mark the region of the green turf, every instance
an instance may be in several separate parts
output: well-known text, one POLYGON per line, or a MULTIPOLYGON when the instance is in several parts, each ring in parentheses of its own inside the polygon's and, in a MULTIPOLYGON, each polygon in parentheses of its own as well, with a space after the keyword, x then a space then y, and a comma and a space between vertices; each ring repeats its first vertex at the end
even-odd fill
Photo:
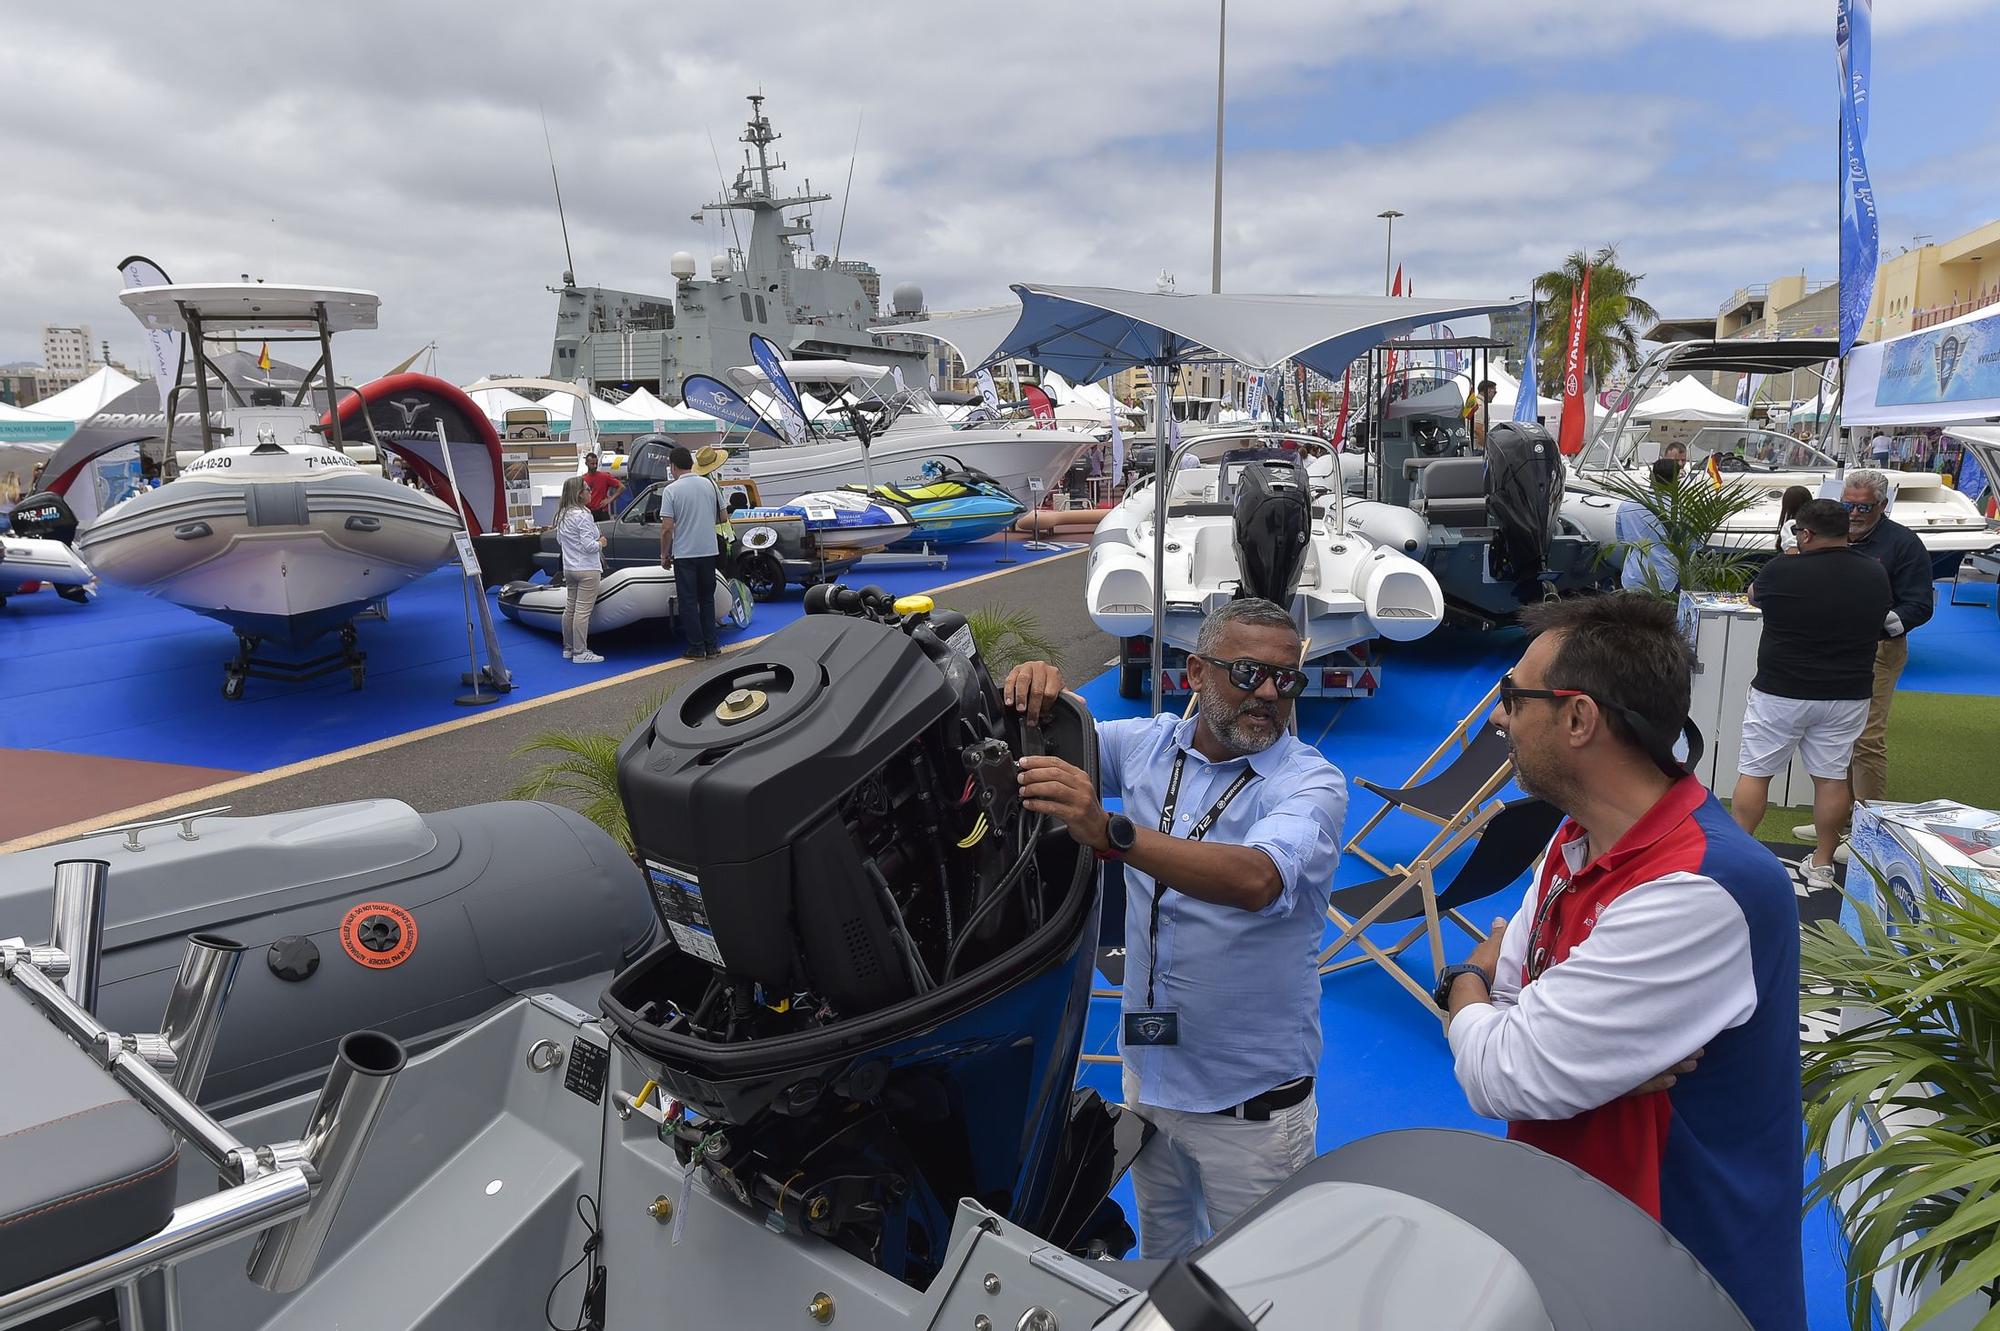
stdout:
MULTIPOLYGON (((2000 740, 2000 697, 1914 692, 1897 694, 1889 719, 1889 798, 1900 802, 1947 798, 1985 809, 2000 808, 2000 761, 1995 754, 1996 740, 2000 740)), ((1809 811, 1772 808, 1761 823, 1757 834, 1760 840, 1796 843, 1790 829, 1809 820, 1809 811)))

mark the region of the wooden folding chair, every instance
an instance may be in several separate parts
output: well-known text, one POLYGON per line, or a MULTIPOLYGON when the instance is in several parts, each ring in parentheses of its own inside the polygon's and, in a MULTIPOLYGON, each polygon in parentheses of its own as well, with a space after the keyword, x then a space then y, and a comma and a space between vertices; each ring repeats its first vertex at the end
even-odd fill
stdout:
POLYGON ((1362 843, 1389 813, 1400 810, 1438 825, 1440 831, 1418 855, 1436 861, 1443 857, 1433 853, 1438 845, 1451 839, 1512 777, 1512 763, 1504 734, 1486 718, 1498 699, 1498 682, 1459 723, 1401 787, 1383 787, 1357 776, 1355 784, 1379 797, 1385 802, 1343 846, 1343 853, 1357 855, 1380 873, 1393 873, 1397 870, 1368 851, 1362 843))
POLYGON ((1372 960, 1439 1017, 1428 988, 1409 975, 1395 959, 1420 937, 1428 937, 1434 974, 1445 967, 1440 920, 1448 918, 1476 941, 1487 935, 1461 913, 1461 908, 1505 890, 1538 861, 1562 819, 1561 811, 1544 801, 1530 797, 1485 805, 1448 835, 1436 841, 1410 866, 1333 893, 1327 914, 1342 931, 1319 957, 1322 976, 1372 960), (1410 921, 1422 920, 1390 948, 1377 947, 1364 932, 1376 924, 1410 921), (1434 878, 1439 864, 1475 837, 1472 852, 1441 894, 1434 878), (1333 958, 1351 945, 1359 946, 1363 954, 1334 962, 1333 958))

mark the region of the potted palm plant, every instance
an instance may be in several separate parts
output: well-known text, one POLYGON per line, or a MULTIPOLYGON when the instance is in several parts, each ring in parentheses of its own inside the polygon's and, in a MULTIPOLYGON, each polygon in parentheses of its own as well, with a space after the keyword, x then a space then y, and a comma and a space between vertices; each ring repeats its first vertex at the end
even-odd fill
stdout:
MULTIPOLYGON (((1916 1303, 1903 1328, 1919 1327, 1952 1310, 1938 1326, 2000 1328, 2000 904, 1970 892, 1925 901, 1922 921, 1897 920, 1894 933, 1870 903, 1857 900, 1858 933, 1824 922, 1804 932, 1800 951, 1805 1010, 1845 1009, 1844 1029, 1803 1051, 1808 1149, 1835 1160, 1808 1189, 1807 1206, 1832 1201, 1850 1238, 1848 1310, 1855 1331, 1881 1325, 1872 1307, 1879 1290, 1916 1303)), ((1878 881, 1878 900, 1894 900, 1878 881)))
POLYGON ((1672 600, 1681 591, 1742 592, 1755 577, 1759 561, 1750 551, 1712 546, 1713 536, 1740 515, 1764 503, 1761 492, 1739 480, 1718 485, 1706 472, 1684 468, 1671 480, 1610 475, 1598 483, 1604 493, 1641 507, 1645 524, 1659 534, 1651 540, 1617 542, 1606 548, 1606 558, 1622 563, 1624 555, 1635 550, 1656 554, 1645 570, 1650 593, 1672 600), (1678 574, 1672 581, 1659 575, 1653 565, 1661 563, 1678 574))

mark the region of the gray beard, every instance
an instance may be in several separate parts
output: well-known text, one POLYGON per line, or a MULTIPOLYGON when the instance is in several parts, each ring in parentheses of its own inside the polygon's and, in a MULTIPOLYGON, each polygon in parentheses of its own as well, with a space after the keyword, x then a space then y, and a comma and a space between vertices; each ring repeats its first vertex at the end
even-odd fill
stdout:
POLYGON ((1250 734, 1240 723, 1241 712, 1252 704, 1252 699, 1236 705, 1225 701, 1219 688, 1204 687, 1199 694, 1199 707, 1206 724, 1227 749, 1238 755, 1249 755, 1261 752, 1272 746, 1282 732, 1282 727, 1276 727, 1268 734, 1250 734))

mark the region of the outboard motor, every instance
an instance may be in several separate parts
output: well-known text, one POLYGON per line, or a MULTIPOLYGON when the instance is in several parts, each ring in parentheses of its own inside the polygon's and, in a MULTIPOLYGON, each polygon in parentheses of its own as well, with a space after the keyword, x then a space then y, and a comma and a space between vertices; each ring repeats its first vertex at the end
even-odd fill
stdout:
POLYGON ((1015 758, 1050 751, 1094 774, 1095 736, 1087 711, 1066 697, 1045 726, 1029 728, 1003 705, 962 617, 913 599, 836 586, 810 589, 806 617, 696 677, 622 744, 618 786, 668 941, 613 979, 602 1007, 626 1044, 680 1107, 661 1135, 762 1221, 827 1238, 893 1276, 922 1288, 941 1267, 957 1198, 972 1197, 1071 1251, 1120 1256, 1131 1238, 1110 1192, 1112 1110, 1090 1092, 1073 1092, 1097 940, 1096 863, 1062 828, 1020 806, 1015 758))
POLYGON ((23 539, 49 539, 72 546, 79 526, 76 516, 64 497, 52 491, 41 491, 26 496, 20 500, 9 516, 10 531, 23 539))
POLYGON ((1258 597, 1289 607, 1297 587, 1311 533, 1311 498, 1305 479, 1297 463, 1273 460, 1248 463, 1237 477, 1233 516, 1234 542, 1239 572, 1238 598, 1258 597))
POLYGON ((1564 482, 1564 466, 1556 444, 1545 426, 1508 421, 1491 424, 1487 435, 1486 498, 1488 515, 1495 529, 1492 550, 1492 573, 1496 579, 1526 582, 1539 578, 1547 565, 1548 553, 1555 533, 1564 482))

